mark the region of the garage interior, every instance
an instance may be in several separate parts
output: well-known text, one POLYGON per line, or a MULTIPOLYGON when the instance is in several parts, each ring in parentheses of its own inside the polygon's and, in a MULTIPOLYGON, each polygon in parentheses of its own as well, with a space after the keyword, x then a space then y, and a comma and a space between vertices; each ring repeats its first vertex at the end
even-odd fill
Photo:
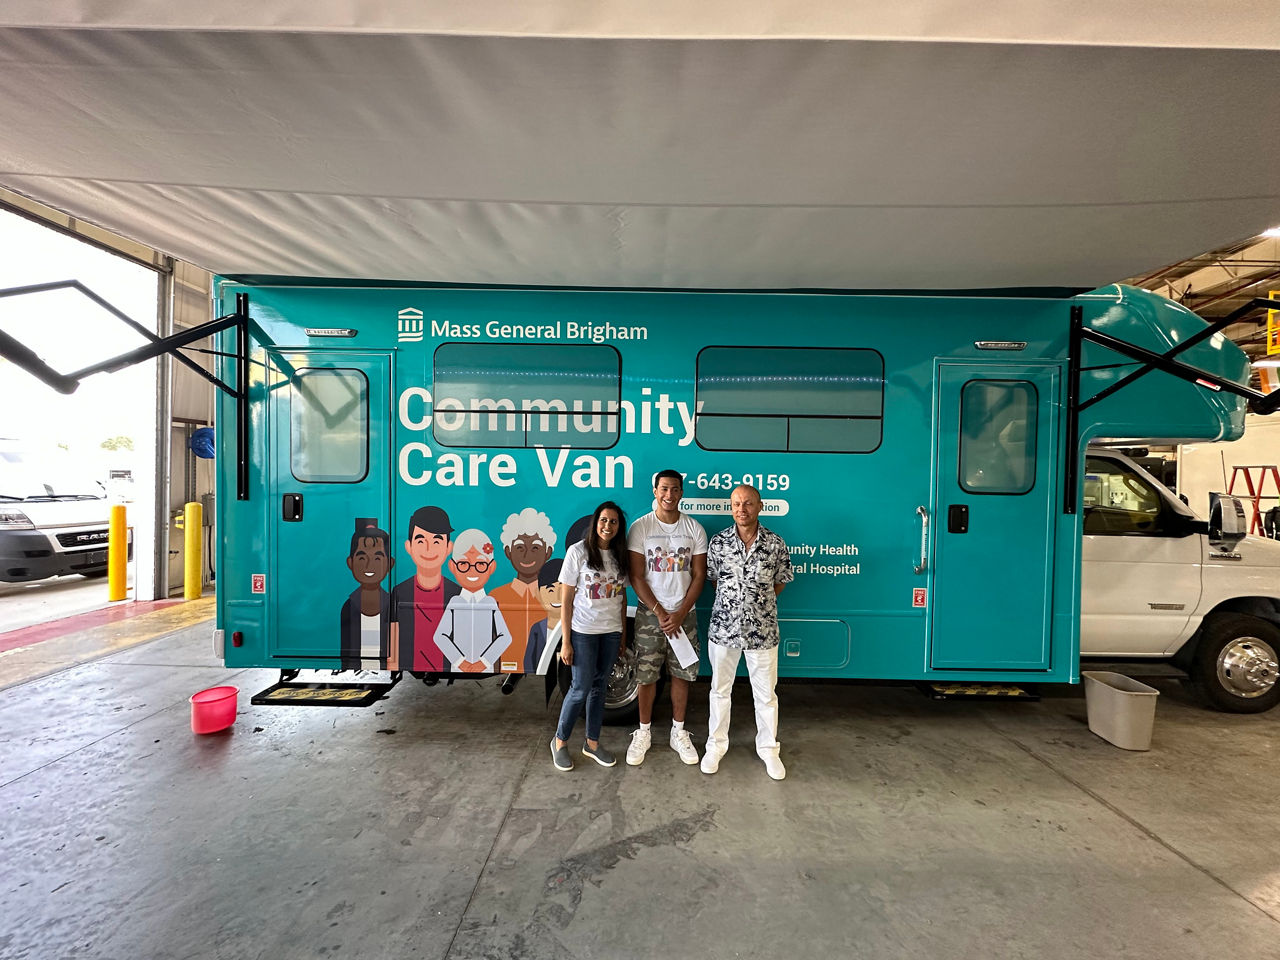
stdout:
MULTIPOLYGON (((809 3, 728 11, 548 6, 392 4, 377 12, 330 0, 309 6, 212 0, 199 13, 86 3, 13 3, 0 12, 0 204, 159 264, 170 280, 157 331, 170 333, 210 319, 210 276, 522 286, 748 290, 1083 291, 1126 279, 1216 319, 1280 286, 1280 174, 1269 117, 1280 108, 1280 21, 1263 2, 1239 0, 1210 20, 1155 4, 1085 4, 1068 23, 1043 5, 961 11, 931 2, 852 14, 809 3)), ((769 782, 743 738, 709 778, 658 743, 643 766, 555 772, 545 759, 558 703, 529 682, 503 697, 496 680, 402 685, 370 709, 250 706, 275 672, 227 669, 211 649, 210 603, 164 604, 184 584, 172 521, 182 504, 214 493, 212 471, 186 453, 192 431, 213 421, 212 387, 174 362, 157 361, 159 462, 155 577, 133 599, 160 603, 132 617, 26 634, 39 641, 0 645, 0 886, 6 894, 0 954, 9 957, 548 957, 668 956, 1180 958, 1273 957, 1280 928, 1280 841, 1265 822, 1276 789, 1277 716, 1208 712, 1174 676, 1147 677, 1161 694, 1153 749, 1123 752, 1089 732, 1079 686, 1044 686, 1037 701, 930 700, 908 684, 784 683, 779 689, 789 779, 769 782), (192 736, 188 696, 224 682, 242 690, 237 724, 222 735, 192 736)), ((1268 356, 1265 325, 1227 330, 1255 362, 1268 356)), ((696 742, 706 725, 706 680, 694 686, 689 721, 696 742)), ((749 727, 750 691, 738 685, 735 716, 749 727)), ((626 730, 605 728, 605 743, 620 749, 626 730)))

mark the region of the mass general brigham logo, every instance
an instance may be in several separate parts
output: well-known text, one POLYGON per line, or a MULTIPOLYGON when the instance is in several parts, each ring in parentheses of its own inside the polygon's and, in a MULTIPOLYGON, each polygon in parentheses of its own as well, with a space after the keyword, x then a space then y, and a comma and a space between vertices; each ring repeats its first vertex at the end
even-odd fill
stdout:
POLYGON ((424 316, 422 311, 414 308, 405 308, 398 311, 398 342, 421 342, 424 338, 424 316))

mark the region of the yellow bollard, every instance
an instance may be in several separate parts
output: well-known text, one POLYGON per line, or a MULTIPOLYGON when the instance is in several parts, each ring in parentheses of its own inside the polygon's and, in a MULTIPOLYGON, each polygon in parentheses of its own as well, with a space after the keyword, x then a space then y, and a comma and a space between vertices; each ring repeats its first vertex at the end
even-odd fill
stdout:
POLYGON ((108 535, 108 601, 119 601, 127 598, 127 590, 128 531, 126 520, 126 507, 122 505, 111 505, 108 535))
POLYGON ((185 505, 184 520, 184 599, 189 600, 199 599, 202 595, 202 569, 203 539, 202 506, 200 502, 189 502, 185 505))

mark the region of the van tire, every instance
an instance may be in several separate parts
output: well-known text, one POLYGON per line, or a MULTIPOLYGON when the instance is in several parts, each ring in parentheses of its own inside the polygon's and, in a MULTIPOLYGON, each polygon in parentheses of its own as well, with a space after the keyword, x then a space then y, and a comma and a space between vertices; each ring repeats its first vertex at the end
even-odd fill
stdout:
POLYGON ((1272 709, 1280 700, 1280 683, 1277 676, 1277 656, 1280 652, 1280 629, 1267 620, 1241 613, 1224 612, 1207 619, 1190 666, 1192 683, 1201 697, 1216 709, 1234 713, 1260 713, 1272 709))

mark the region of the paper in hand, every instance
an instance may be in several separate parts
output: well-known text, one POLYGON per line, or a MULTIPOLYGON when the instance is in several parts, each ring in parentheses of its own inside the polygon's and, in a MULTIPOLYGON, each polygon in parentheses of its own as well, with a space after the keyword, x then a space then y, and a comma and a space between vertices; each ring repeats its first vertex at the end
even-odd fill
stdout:
POLYGON ((697 663, 699 659, 699 654, 694 648, 684 630, 680 628, 675 634, 668 637, 669 641, 678 661, 682 667, 687 669, 697 663))

